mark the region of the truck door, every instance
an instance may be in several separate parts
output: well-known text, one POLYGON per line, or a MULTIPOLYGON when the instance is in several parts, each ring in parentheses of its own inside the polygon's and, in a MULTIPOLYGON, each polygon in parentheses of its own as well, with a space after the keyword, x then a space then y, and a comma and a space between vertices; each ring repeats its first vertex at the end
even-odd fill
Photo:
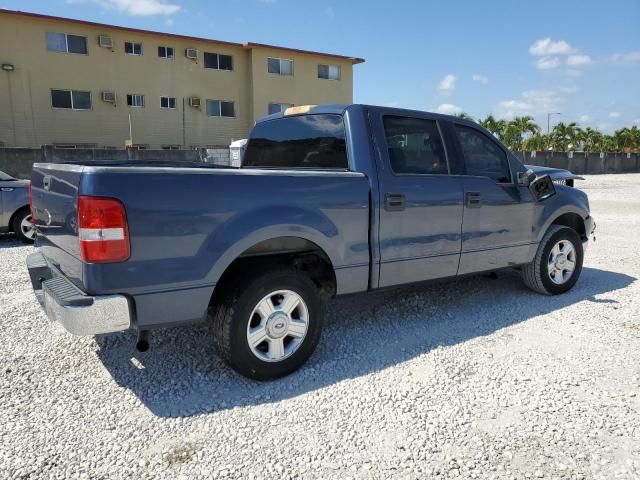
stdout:
POLYGON ((373 110, 370 114, 378 154, 377 161, 380 201, 379 240, 380 254, 379 287, 384 287, 456 275, 461 249, 461 230, 463 206, 462 184, 459 178, 451 175, 446 146, 437 120, 426 114, 405 115, 373 110))
POLYGON ((462 250, 458 275, 496 269, 526 262, 530 246, 534 241, 532 228, 534 211, 534 202, 528 188, 518 186, 515 173, 511 171, 507 150, 494 138, 480 129, 467 124, 455 123, 451 125, 453 139, 452 144, 452 155, 458 155, 463 162, 467 174, 461 176, 465 202, 462 231, 462 250))

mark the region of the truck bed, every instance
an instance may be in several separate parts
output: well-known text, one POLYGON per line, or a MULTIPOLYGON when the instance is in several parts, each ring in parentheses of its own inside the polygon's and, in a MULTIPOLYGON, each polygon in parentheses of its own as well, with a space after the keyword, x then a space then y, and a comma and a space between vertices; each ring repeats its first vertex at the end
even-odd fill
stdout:
POLYGON ((33 172, 33 205, 40 234, 37 241, 42 253, 79 288, 88 294, 127 294, 135 299, 138 324, 157 326, 181 321, 202 319, 216 283, 231 261, 263 240, 278 237, 299 237, 315 243, 327 253, 337 274, 350 278, 348 283, 338 281, 338 285, 349 284, 353 290, 366 290, 369 277, 369 181, 364 174, 341 171, 332 172, 218 168, 214 166, 185 167, 183 163, 164 166, 106 162, 106 164, 35 164, 33 172), (77 226, 77 195, 117 198, 125 205, 132 255, 122 263, 87 264, 80 259, 77 226), (173 304, 179 299, 183 306, 178 319, 173 304))

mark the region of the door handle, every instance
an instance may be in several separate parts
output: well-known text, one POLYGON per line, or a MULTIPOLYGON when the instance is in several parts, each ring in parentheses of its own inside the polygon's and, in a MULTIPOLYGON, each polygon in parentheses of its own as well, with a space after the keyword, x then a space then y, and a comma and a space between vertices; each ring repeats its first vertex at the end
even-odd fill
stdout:
POLYGON ((480 208, 481 206, 481 196, 479 192, 467 192, 466 195, 466 207, 469 208, 480 208))
POLYGON ((405 206, 405 198, 404 194, 394 194, 386 193, 384 200, 384 206, 385 210, 390 211, 400 211, 404 210, 405 206))

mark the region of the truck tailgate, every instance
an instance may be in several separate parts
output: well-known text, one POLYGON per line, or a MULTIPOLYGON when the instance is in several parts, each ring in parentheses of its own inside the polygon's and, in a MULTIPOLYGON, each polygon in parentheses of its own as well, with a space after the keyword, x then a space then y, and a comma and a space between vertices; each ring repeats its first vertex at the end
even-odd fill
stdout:
POLYGON ((33 168, 32 175, 32 204, 35 221, 39 234, 37 240, 37 245, 43 254, 76 285, 80 288, 84 288, 82 276, 82 263, 80 256, 77 223, 77 198, 82 172, 79 168, 70 169, 61 164, 52 164, 36 163, 33 168))

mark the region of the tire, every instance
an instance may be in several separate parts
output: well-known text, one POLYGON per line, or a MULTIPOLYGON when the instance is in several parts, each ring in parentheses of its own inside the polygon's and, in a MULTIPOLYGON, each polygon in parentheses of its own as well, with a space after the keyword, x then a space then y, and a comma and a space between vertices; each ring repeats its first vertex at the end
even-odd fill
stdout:
POLYGON ((310 278, 303 273, 292 268, 275 268, 239 282, 222 291, 212 307, 214 342, 220 355, 229 366, 244 376, 257 380, 268 380, 283 377, 295 371, 305 363, 314 351, 320 338, 324 314, 319 290, 310 278), (300 299, 289 315, 285 314, 287 303, 292 305, 300 299), (250 336, 254 340, 252 349, 249 340, 250 336), (306 316, 306 330, 302 332, 306 316))
POLYGON ((583 262, 583 248, 581 240, 577 232, 569 227, 553 224, 545 234, 531 263, 522 266, 522 277, 525 284, 534 291, 547 295, 555 295, 567 292, 575 285, 581 273, 583 262), (573 270, 569 270, 573 262, 573 270), (556 262, 552 261, 555 256, 556 262), (557 254, 562 254, 564 258, 557 254))
POLYGON ((12 225, 12 229, 18 239, 24 243, 30 244, 34 243, 35 239, 35 231, 33 227, 29 228, 25 225, 25 222, 31 225, 31 215, 30 210, 25 208, 21 210, 16 213, 13 219, 12 225))

